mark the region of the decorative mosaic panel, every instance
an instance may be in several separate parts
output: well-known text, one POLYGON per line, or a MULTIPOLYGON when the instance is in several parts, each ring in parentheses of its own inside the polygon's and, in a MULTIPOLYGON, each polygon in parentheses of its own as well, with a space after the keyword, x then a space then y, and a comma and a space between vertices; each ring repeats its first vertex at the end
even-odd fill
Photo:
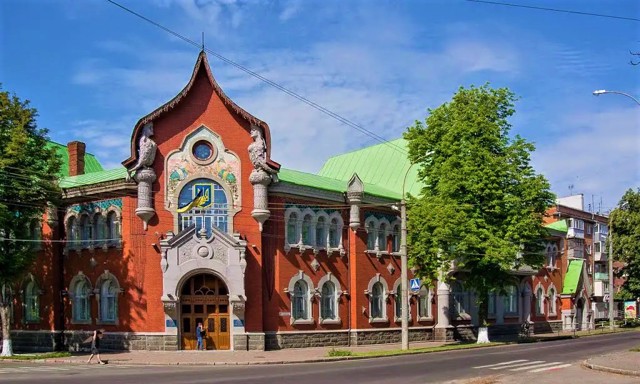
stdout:
POLYGON ((116 199, 111 199, 94 202, 85 203, 72 205, 67 210, 77 213, 85 212, 89 213, 94 212, 97 210, 104 212, 111 206, 114 206, 122 210, 122 201, 121 197, 116 199))
POLYGON ((169 155, 166 164, 166 184, 165 206, 169 209, 176 209, 171 205, 175 204, 179 191, 177 191, 178 185, 184 180, 194 175, 200 175, 197 177, 206 177, 206 175, 214 175, 223 182, 230 192, 233 198, 232 205, 235 209, 239 209, 241 202, 240 187, 241 183, 240 172, 240 162, 238 157, 232 153, 226 150, 220 138, 204 127, 201 127, 189 136, 184 145, 180 150, 169 155), (191 151, 191 146, 201 140, 205 140, 216 146, 217 157, 210 163, 205 165, 199 164, 195 161, 191 151))

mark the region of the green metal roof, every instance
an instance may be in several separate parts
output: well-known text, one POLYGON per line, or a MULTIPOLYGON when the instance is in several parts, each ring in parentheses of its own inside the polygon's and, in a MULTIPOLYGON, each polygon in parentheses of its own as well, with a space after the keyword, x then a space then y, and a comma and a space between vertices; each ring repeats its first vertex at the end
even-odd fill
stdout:
MULTIPOLYGON (((318 189, 342 193, 347 190, 347 181, 317 175, 284 168, 281 168, 278 174, 278 178, 282 182, 318 189)), ((364 183, 364 190, 366 194, 392 199, 400 199, 402 194, 372 184, 364 183)))
POLYGON ((566 232, 568 231, 568 227, 566 221, 567 220, 560 220, 549 224, 547 224, 543 227, 567 233, 566 232))
POLYGON ((564 280, 562 294, 572 294, 576 293, 582 272, 584 260, 570 260, 568 269, 564 280))
MULTIPOLYGON (((69 157, 67 147, 61 144, 52 141, 48 141, 47 146, 50 148, 54 148, 62 161, 60 172, 60 177, 69 177, 68 169, 69 171, 69 157)), ((89 153, 85 153, 85 173, 90 173, 103 171, 103 168, 95 156, 89 153)))
POLYGON ((76 176, 68 176, 60 178, 59 187, 65 189, 79 187, 115 180, 124 179, 127 173, 125 167, 119 167, 119 168, 103 171, 97 171, 76 176))
MULTIPOLYGON (((348 182, 355 172, 365 184, 375 185, 384 189, 395 192, 399 197, 402 193, 403 179, 411 164, 408 158, 407 142, 402 138, 329 158, 318 174, 321 176, 348 182)), ((409 171, 406 184, 406 191, 414 195, 418 195, 423 185, 417 179, 418 166, 414 166, 409 171)))

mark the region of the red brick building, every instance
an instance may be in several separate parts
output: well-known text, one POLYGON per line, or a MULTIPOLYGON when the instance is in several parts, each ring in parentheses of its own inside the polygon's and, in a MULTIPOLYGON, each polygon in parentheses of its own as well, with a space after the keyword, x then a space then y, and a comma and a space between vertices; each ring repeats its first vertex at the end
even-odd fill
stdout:
MULTIPOLYGON (((268 125, 241 108, 226 96, 213 77, 204 52, 199 55, 189 83, 177 96, 138 121, 131 134, 131 153, 120 168, 105 171, 79 141, 58 147, 67 167, 60 182, 64 204, 47 211, 42 224, 43 245, 35 268, 15 290, 13 327, 16 348, 57 347, 82 348, 87 332, 99 327, 105 330, 104 348, 166 350, 195 349, 197 324, 204 324, 206 349, 270 349, 324 345, 350 345, 400 341, 400 219, 392 206, 400 200, 404 175, 409 172, 407 191, 417 194, 421 188, 406 156, 397 153, 406 143, 401 139, 330 158, 317 175, 282 168, 271 156, 271 133, 268 125)), ((519 283, 491 299, 490 310, 496 333, 517 333, 522 321, 561 322, 564 271, 568 268, 561 231, 550 235, 548 253, 555 258, 543 271, 518 270, 519 283), (539 287, 545 298, 535 296, 539 287)), ((409 302, 410 340, 474 337, 477 315, 473 296, 461 282, 424 282, 411 291, 409 302)))

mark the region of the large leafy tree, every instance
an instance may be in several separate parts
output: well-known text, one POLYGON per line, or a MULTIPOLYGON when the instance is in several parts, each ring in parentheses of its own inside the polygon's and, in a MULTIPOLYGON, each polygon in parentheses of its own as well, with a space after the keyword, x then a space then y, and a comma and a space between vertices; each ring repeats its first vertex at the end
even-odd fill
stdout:
POLYGON ((37 111, 30 107, 28 101, 23 101, 0 88, 0 314, 2 325, 3 344, 2 356, 12 355, 10 332, 10 325, 12 294, 16 285, 33 265, 35 256, 34 243, 29 241, 32 237, 33 225, 34 221, 42 218, 48 202, 55 202, 60 195, 56 180, 60 167, 60 161, 53 150, 47 147, 47 130, 38 128, 36 122, 37 111))
POLYGON ((613 242, 613 260, 621 261, 624 265, 618 274, 626 277, 626 281, 622 287, 619 297, 625 299, 634 299, 640 297, 640 187, 635 191, 630 189, 624 194, 618 205, 612 212, 610 216, 611 238, 613 242))
POLYGON ((542 225, 543 214, 553 201, 554 196, 549 190, 549 184, 543 176, 536 174, 530 163, 530 152, 534 150, 534 145, 517 136, 512 139, 509 135, 511 125, 508 120, 514 113, 515 95, 507 88, 493 89, 486 85, 480 87, 460 88, 451 101, 430 110, 425 123, 418 121, 403 135, 408 141, 410 161, 422 165, 419 175, 425 185, 420 196, 410 199, 408 217, 410 249, 409 260, 421 276, 430 281, 442 276, 451 276, 450 269, 455 262, 456 269, 464 274, 465 286, 476 292, 480 324, 486 324, 488 312, 488 294, 493 291, 500 292, 507 285, 515 281, 513 271, 526 265, 537 268, 543 264, 542 239, 548 236, 542 225))

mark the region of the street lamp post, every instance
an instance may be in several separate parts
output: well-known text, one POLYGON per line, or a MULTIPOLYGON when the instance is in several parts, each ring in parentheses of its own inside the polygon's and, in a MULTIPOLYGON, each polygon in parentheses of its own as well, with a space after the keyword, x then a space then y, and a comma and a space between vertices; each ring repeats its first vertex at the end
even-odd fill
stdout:
MULTIPOLYGON (((613 230, 610 222, 609 229, 608 237, 609 245, 608 264, 609 286, 609 296, 608 300, 609 312, 609 317, 610 329, 614 329, 615 312, 614 309, 614 299, 615 287, 613 273, 613 246, 612 242, 613 238, 613 230)), ((617 94, 625 96, 633 100, 640 106, 640 100, 639 100, 627 93, 618 91, 602 90, 596 90, 592 92, 594 96, 598 96, 604 94, 617 94)))
POLYGON ((633 100, 639 105, 640 105, 640 101, 634 97, 627 93, 618 91, 602 90, 597 90, 593 91, 593 96, 598 96, 604 94, 617 94, 625 96, 633 100))
MULTIPOLYGON (((401 262, 401 296, 400 301, 402 305, 401 310, 401 350, 409 350, 408 313, 408 307, 409 303, 408 298, 408 263, 407 240, 407 226, 406 203, 406 190, 405 192, 407 177, 409 172, 416 163, 412 163, 408 168, 404 176, 402 191, 402 196, 400 204, 401 218, 401 242, 400 246, 401 262)), ((429 151, 425 153, 425 157, 430 156, 434 151, 429 151)))

